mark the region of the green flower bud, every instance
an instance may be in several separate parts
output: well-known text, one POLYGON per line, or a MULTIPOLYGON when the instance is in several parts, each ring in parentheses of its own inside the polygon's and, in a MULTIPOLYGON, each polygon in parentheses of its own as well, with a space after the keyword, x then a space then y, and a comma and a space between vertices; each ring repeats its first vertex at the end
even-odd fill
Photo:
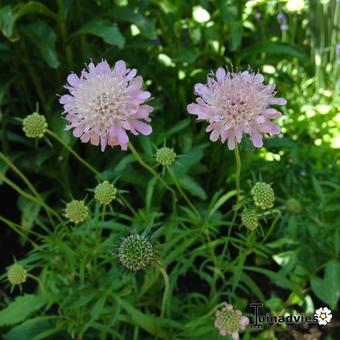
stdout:
POLYGON ((161 147, 163 148, 158 149, 156 155, 156 161, 162 165, 163 166, 170 166, 175 162, 176 158, 176 154, 172 148, 165 147, 161 147))
POLYGON ((258 224, 258 219, 257 214, 255 209, 245 209, 241 214, 241 220, 244 225, 250 230, 253 230, 257 228, 258 224))
POLYGON ((28 138, 42 138, 44 135, 46 131, 48 126, 46 120, 44 116, 39 114, 35 112, 25 117, 23 121, 23 130, 28 138))
POLYGON ((27 278, 27 270, 21 265, 17 263, 15 263, 9 268, 7 274, 9 282, 13 285, 19 285, 25 282, 27 278))
POLYGON ((252 189, 251 192, 254 202, 256 206, 261 208, 262 209, 269 209, 273 207, 275 199, 275 195, 273 190, 272 188, 269 184, 262 182, 257 182, 252 189))
POLYGON ((110 204, 116 197, 117 190, 114 185, 109 183, 108 181, 104 181, 103 183, 98 184, 95 188, 95 198, 100 204, 105 205, 110 204))
POLYGON ((87 219, 88 215, 88 209, 86 206, 84 201, 76 200, 72 200, 71 202, 67 203, 65 211, 65 217, 75 224, 82 222, 87 219))
POLYGON ((154 252, 152 243, 148 240, 145 236, 135 233, 122 239, 118 251, 118 257, 120 262, 123 267, 133 272, 136 272, 140 270, 144 270, 148 268, 152 262, 154 258, 154 252))
POLYGON ((285 203, 285 205, 286 211, 290 214, 297 214, 301 213, 302 209, 301 205, 299 201, 293 198, 289 198, 285 203))

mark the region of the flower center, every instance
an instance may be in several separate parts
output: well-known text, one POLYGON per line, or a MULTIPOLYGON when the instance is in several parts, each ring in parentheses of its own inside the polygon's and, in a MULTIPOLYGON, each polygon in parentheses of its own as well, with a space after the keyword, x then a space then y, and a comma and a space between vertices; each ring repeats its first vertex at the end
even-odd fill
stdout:
POLYGON ((321 313, 320 316, 323 320, 324 319, 326 318, 326 314, 325 313, 321 313))

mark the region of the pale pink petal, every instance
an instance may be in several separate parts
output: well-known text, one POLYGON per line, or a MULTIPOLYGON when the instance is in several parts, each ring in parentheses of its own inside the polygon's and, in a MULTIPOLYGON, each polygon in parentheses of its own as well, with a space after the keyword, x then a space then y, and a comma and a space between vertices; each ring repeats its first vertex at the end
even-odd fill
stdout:
POLYGON ((148 135, 152 133, 152 127, 149 125, 137 120, 134 120, 130 122, 130 123, 134 129, 138 131, 142 134, 144 135, 148 135))
POLYGON ((225 79, 226 73, 224 68, 222 67, 221 67, 217 69, 216 74, 216 79, 219 81, 223 81, 225 79))
POLYGON ((126 71, 126 65, 124 61, 122 60, 120 60, 116 62, 114 66, 114 71, 117 76, 122 77, 125 75, 126 71))
POLYGON ((232 333, 232 339, 235 340, 239 340, 239 333, 235 331, 235 332, 232 333))
POLYGON ((67 81, 71 86, 75 87, 79 85, 80 81, 80 80, 77 75, 72 73, 73 74, 68 75, 67 80, 67 81))
POLYGON ((255 131, 253 131, 251 135, 251 139, 253 143, 254 146, 257 147, 261 147, 263 146, 263 142, 261 134, 255 131))

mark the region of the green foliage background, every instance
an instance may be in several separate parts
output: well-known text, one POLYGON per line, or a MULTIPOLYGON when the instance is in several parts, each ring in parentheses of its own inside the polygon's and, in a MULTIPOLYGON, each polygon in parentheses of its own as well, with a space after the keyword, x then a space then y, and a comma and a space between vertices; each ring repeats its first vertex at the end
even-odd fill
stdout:
MULTIPOLYGON (((0 108, 1 178, 8 178, 28 193, 30 188, 9 164, 14 164, 29 178, 46 202, 62 215, 65 203, 73 199, 86 199, 92 213, 89 221, 77 227, 64 223, 51 223, 40 205, 16 193, 2 181, 1 194, 12 205, 1 209, 2 244, 11 239, 18 252, 4 249, 1 296, 0 332, 4 339, 41 339, 46 338, 113 339, 219 339, 213 325, 214 311, 221 302, 228 301, 251 317, 250 302, 261 301, 271 313, 300 312, 312 314, 317 307, 329 306, 337 317, 340 292, 339 167, 339 56, 335 53, 339 38, 340 4, 336 0, 305 1, 303 9, 287 11, 287 1, 241 0, 182 1, 178 0, 97 0, 17 1, 0 1, 0 108), (153 97, 150 103, 155 109, 152 115, 153 135, 133 138, 133 142, 145 161, 162 174, 155 161, 155 151, 164 144, 174 148, 178 156, 172 170, 181 187, 200 212, 201 218, 197 218, 181 198, 173 210, 171 196, 159 182, 139 165, 131 152, 122 152, 117 148, 101 153, 99 148, 82 144, 64 129, 65 125, 57 95, 63 95, 66 76, 72 71, 78 73, 91 60, 97 62, 105 58, 112 64, 120 58, 139 71, 153 97), (276 194, 276 210, 281 213, 278 221, 275 214, 262 216, 259 230, 249 233, 238 218, 230 236, 232 206, 235 200, 235 157, 223 144, 210 142, 203 123, 196 123, 185 107, 194 99, 193 84, 205 81, 207 73, 222 65, 238 70, 253 69, 264 73, 267 82, 276 82, 279 95, 288 100, 281 120, 282 134, 278 137, 267 139, 263 148, 255 150, 245 138, 240 149, 242 162, 241 185, 244 197, 248 197, 252 185, 259 179, 272 184, 276 194), (161 299, 164 289, 161 272, 154 266, 148 271, 134 276, 119 269, 113 254, 120 237, 134 229, 147 230, 157 249, 158 257, 169 275, 170 283, 164 318, 160 318, 161 299), (22 118, 36 110, 45 115, 50 129, 101 173, 96 176, 73 157, 64 147, 48 137, 38 141, 27 139, 21 130, 22 118), (121 196, 110 208, 103 223, 101 207, 94 202, 92 190, 103 178, 114 181, 121 196), (23 285, 23 297, 17 289, 11 294, 6 278, 6 267, 10 265, 14 256, 36 277, 23 285), (296 198, 303 208, 299 214, 290 214, 284 205, 288 198, 296 198), (282 32, 276 17, 280 11, 285 11, 289 28, 282 32), (198 15, 204 9, 210 14, 207 21, 198 15), (101 222, 104 233, 98 238, 97 228, 101 222), (221 251, 227 242, 228 246, 224 258, 221 251)), ((262 330, 246 329, 245 338, 278 338, 290 331, 284 326, 262 330)), ((167 171, 163 171, 164 180, 175 189, 176 184, 167 171)), ((321 329, 331 338, 337 333, 335 328, 321 329)))

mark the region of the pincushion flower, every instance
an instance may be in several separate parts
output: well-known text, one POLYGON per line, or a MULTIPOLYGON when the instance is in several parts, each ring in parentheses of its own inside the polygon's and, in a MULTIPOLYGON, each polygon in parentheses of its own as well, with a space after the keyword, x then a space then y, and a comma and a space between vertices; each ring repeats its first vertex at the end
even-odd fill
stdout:
POLYGON ((250 71, 246 71, 241 73, 227 72, 224 68, 220 67, 216 72, 208 75, 207 80, 207 84, 196 84, 194 88, 196 95, 197 93, 196 103, 192 103, 187 106, 188 112, 197 116, 199 120, 205 120, 209 122, 206 132, 211 132, 210 136, 210 140, 214 142, 220 139, 223 143, 227 140, 228 148, 232 151, 235 147, 235 142, 240 143, 244 133, 249 135, 255 147, 260 147, 264 144, 262 139, 264 134, 279 134, 280 128, 271 121, 282 116, 280 112, 269 106, 273 104, 280 105, 286 104, 286 100, 282 98, 275 98, 275 85, 267 85, 263 84, 264 78, 260 73, 254 73, 250 71))
POLYGON ((91 62, 81 73, 80 77, 72 73, 67 78, 68 84, 64 87, 70 92, 60 97, 60 102, 64 108, 65 118, 69 123, 65 129, 73 129, 73 135, 80 138, 83 143, 89 142, 94 145, 101 145, 101 150, 104 151, 107 145, 113 146, 120 145, 122 150, 126 150, 129 142, 128 131, 135 135, 141 134, 148 135, 152 132, 151 126, 145 123, 150 121, 149 113, 154 109, 150 106, 143 103, 151 97, 150 92, 142 91, 143 79, 141 76, 136 76, 137 72, 136 69, 127 69, 124 61, 120 60, 115 63, 113 70, 111 70, 109 64, 104 60, 96 65, 91 62))

